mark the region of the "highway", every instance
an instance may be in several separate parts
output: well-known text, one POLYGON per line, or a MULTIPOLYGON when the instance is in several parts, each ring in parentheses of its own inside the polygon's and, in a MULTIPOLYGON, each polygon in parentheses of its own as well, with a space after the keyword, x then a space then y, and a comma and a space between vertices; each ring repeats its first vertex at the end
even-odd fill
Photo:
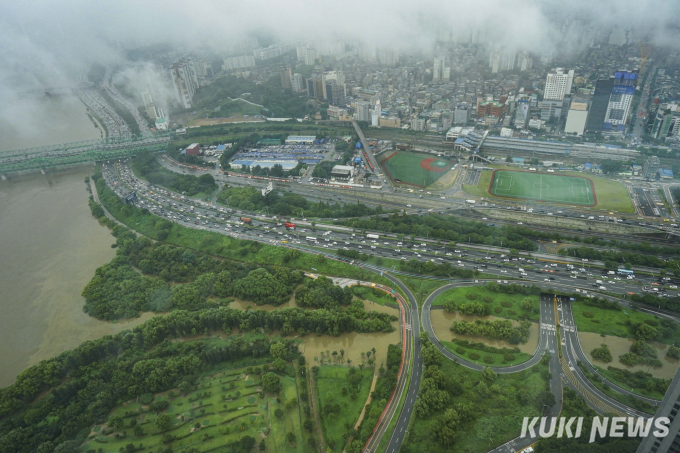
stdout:
MULTIPOLYGON (((244 213, 187 198, 160 188, 155 188, 134 176, 127 161, 114 165, 102 165, 102 171, 107 184, 122 197, 134 190, 138 197, 135 203, 140 207, 145 207, 155 214, 188 227, 209 230, 239 238, 296 248, 307 252, 320 253, 336 259, 335 250, 341 248, 393 259, 444 262, 454 266, 477 270, 483 279, 498 278, 498 283, 508 283, 507 278, 518 279, 524 272, 527 283, 536 284, 547 291, 553 288, 597 295, 590 291, 594 284, 600 288, 601 283, 588 283, 595 279, 607 279, 607 292, 623 296, 634 291, 639 291, 641 285, 654 285, 657 279, 647 276, 639 276, 633 281, 614 275, 599 276, 591 273, 597 270, 576 267, 570 270, 566 267, 573 258, 568 261, 529 259, 534 257, 514 257, 469 247, 450 247, 430 242, 407 241, 401 242, 394 238, 368 240, 346 228, 339 231, 335 225, 324 225, 312 233, 303 228, 308 222, 299 223, 297 231, 286 231, 274 216, 252 215, 252 225, 244 224, 238 216, 244 213), (314 241, 306 240, 308 234, 314 234, 314 241), (536 277, 529 276, 528 272, 541 275, 536 277), (519 266, 527 269, 520 273, 519 266)), ((611 410, 615 413, 636 414, 639 413, 605 396, 588 381, 578 368, 568 365, 584 358, 570 312, 561 305, 548 300, 541 300, 540 340, 535 356, 527 363, 504 369, 496 367, 498 373, 516 372, 525 369, 540 360, 541 353, 546 351, 551 355, 550 368, 555 379, 551 382, 551 391, 561 399, 561 379, 584 395, 589 405, 601 413, 611 410), (561 331, 564 358, 557 357, 556 320, 564 327, 561 331)), ((420 355, 419 327, 421 323, 415 296, 397 277, 400 272, 365 264, 351 262, 374 272, 380 272, 400 287, 408 299, 408 304, 403 303, 404 343, 404 371, 411 367, 410 384, 406 387, 409 375, 406 371, 400 375, 394 397, 386 409, 382 420, 366 446, 367 452, 375 451, 393 418, 397 417, 386 452, 393 453, 398 451, 405 437, 422 375, 422 359, 420 355), (400 397, 406 391, 404 406, 397 412, 400 397)), ((457 282, 441 288, 427 298, 423 307, 423 327, 433 339, 434 334, 429 320, 432 300, 442 292, 451 287, 467 283, 457 282)), ((526 438, 516 440, 495 450, 502 453, 529 445, 534 440, 526 438)), ((454 358, 435 338, 435 343, 450 360, 454 358)), ((457 358, 464 365, 474 369, 482 369, 479 365, 464 362, 457 358)), ((642 310, 664 315, 654 310, 642 310)))

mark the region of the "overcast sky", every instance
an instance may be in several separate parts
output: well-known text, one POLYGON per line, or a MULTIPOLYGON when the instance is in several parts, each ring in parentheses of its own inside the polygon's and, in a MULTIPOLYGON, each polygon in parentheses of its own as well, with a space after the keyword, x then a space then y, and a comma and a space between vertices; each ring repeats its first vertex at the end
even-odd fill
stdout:
POLYGON ((415 0, 411 1, 389 0, 162 0, 28 0, 0 2, 0 100, 0 121, 16 118, 16 91, 28 87, 69 84, 79 72, 87 70, 93 62, 108 64, 122 62, 122 56, 115 43, 154 44, 166 41, 183 50, 211 49, 221 54, 236 39, 255 33, 264 33, 281 40, 355 38, 373 45, 431 52, 439 29, 464 31, 471 28, 484 27, 491 42, 531 51, 539 52, 571 43, 572 39, 561 35, 557 22, 567 17, 581 18, 603 30, 614 25, 632 27, 641 34, 648 34, 655 42, 678 46, 677 25, 680 21, 680 0, 415 0))

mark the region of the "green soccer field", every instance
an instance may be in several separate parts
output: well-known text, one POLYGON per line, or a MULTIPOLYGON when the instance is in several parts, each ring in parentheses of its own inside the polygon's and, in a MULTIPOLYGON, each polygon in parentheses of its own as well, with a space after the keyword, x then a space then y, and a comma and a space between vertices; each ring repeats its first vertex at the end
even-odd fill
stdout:
POLYGON ((497 170, 493 173, 489 187, 489 194, 499 197, 525 199, 574 205, 587 206, 593 206, 598 203, 592 182, 588 178, 508 170, 497 170))
POLYGON ((451 168, 452 163, 446 160, 424 156, 419 154, 404 152, 387 152, 380 161, 380 164, 392 181, 424 188, 431 184, 447 172, 451 168))

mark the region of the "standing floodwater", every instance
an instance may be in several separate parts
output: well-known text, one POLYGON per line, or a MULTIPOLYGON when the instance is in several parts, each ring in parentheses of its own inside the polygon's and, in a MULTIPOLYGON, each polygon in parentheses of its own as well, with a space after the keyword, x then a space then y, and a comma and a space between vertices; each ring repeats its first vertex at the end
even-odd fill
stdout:
POLYGON ((19 373, 28 366, 77 346, 85 340, 94 339, 136 325, 150 316, 116 324, 99 321, 82 312, 84 301, 80 294, 83 288, 93 276, 96 268, 110 261, 115 256, 115 250, 110 247, 114 240, 107 228, 100 226, 90 213, 84 179, 91 171, 91 166, 58 170, 51 170, 45 175, 38 173, 22 176, 11 176, 7 181, 0 181, 0 313, 0 386, 10 385, 19 373))

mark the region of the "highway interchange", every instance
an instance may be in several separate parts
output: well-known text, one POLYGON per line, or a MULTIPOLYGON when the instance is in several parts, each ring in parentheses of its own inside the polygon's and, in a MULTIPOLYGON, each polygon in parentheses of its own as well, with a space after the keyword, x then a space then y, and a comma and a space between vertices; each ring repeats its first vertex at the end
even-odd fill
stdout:
MULTIPOLYGON (((415 294, 397 278, 400 272, 357 262, 353 263, 373 272, 380 272, 402 290, 409 301, 403 301, 402 324, 404 328, 404 370, 411 370, 409 382, 407 372, 400 375, 397 388, 374 435, 367 444, 366 451, 375 452, 384 435, 390 435, 385 452, 398 452, 407 432, 422 374, 419 333, 421 323, 431 339, 445 356, 473 369, 480 369, 479 365, 467 363, 444 348, 434 334, 430 321, 431 302, 442 292, 457 285, 479 284, 491 279, 503 283, 520 282, 520 276, 549 293, 553 289, 599 295, 596 291, 605 285, 607 293, 618 297, 641 292, 642 287, 663 287, 657 276, 638 274, 632 281, 623 276, 603 276, 597 262, 584 262, 576 259, 537 254, 510 257, 505 249, 486 249, 472 245, 451 247, 426 238, 402 240, 379 233, 379 239, 370 239, 347 228, 319 221, 313 230, 308 219, 289 219, 297 224, 296 230, 286 230, 275 216, 234 211, 208 202, 192 200, 162 188, 153 187, 133 174, 127 161, 101 165, 106 183, 122 198, 134 191, 137 196, 136 205, 148 209, 155 214, 188 227, 217 232, 239 238, 296 248, 307 252, 320 253, 337 259, 336 249, 355 250, 363 253, 390 259, 446 262, 456 267, 479 271, 475 281, 449 283, 430 294, 423 304, 422 320, 415 294), (387 430, 394 416, 397 416, 391 436, 387 430), (399 399, 405 392, 403 408, 398 412, 399 399), (252 219, 252 225, 240 220, 247 216, 252 219)), ((610 398, 595 388, 575 364, 581 360, 592 372, 592 367, 581 349, 569 303, 554 300, 549 296, 542 296, 539 348, 529 362, 511 367, 494 369, 499 373, 516 372, 535 364, 546 351, 550 354, 551 388, 561 406, 562 385, 568 385, 581 394, 589 405, 599 413, 609 412, 637 416, 642 414, 610 398), (562 356, 558 355, 557 332, 560 332, 562 356)), ((492 451, 500 453, 525 448, 536 440, 528 438, 514 440, 492 451)), ((543 415, 556 416, 560 409, 556 405, 543 415)), ((658 316, 668 316, 659 310, 643 309, 658 316)), ((667 283, 667 288, 675 297, 677 290, 667 283)), ((615 299, 625 306, 630 307, 628 300, 615 299)), ((613 385, 614 390, 630 393, 613 385)))

